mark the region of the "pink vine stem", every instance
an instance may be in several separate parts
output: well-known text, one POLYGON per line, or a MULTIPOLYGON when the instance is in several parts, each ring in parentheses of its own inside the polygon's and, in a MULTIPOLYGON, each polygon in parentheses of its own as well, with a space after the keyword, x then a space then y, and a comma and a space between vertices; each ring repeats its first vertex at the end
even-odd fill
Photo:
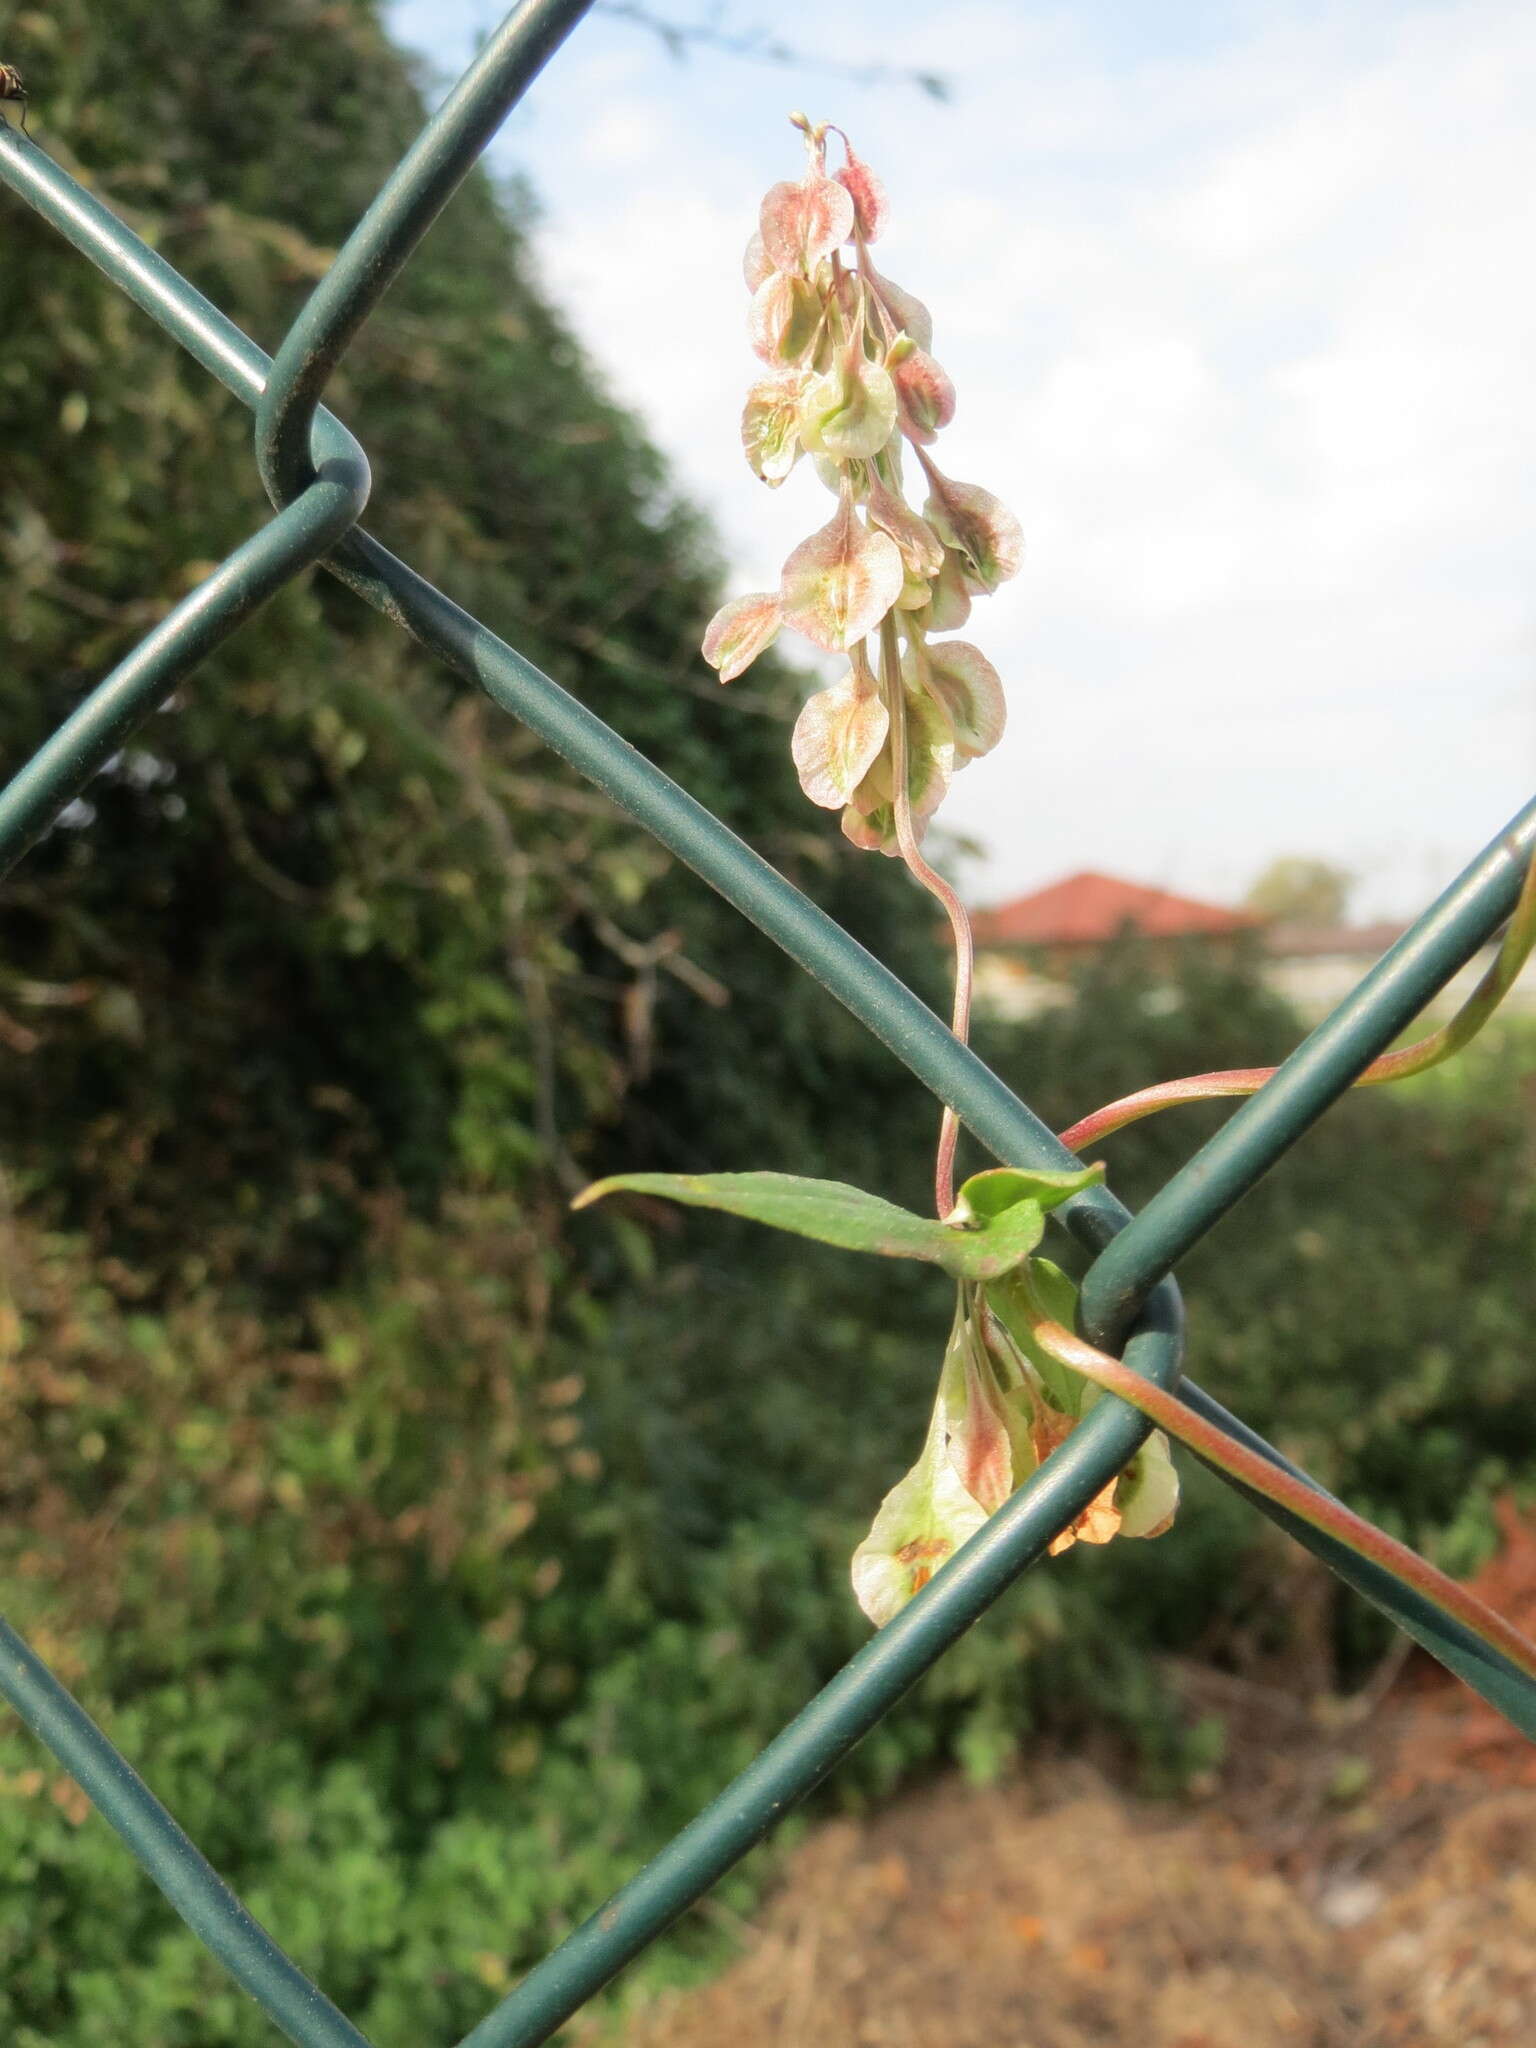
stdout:
MULTIPOLYGON (((1350 1084, 1356 1088, 1383 1085, 1428 1070, 1461 1050, 1481 1029, 1510 988, 1536 943, 1536 858, 1533 854, 1498 954, 1461 1010, 1445 1025, 1417 1042, 1379 1056, 1350 1084)), ((1166 1108, 1189 1102, 1253 1095, 1279 1071, 1271 1066, 1207 1072, 1148 1086, 1101 1107, 1059 1133, 1061 1142, 1073 1151, 1081 1151, 1109 1135, 1166 1108)))
MULTIPOLYGON (((970 918, 958 894, 925 860, 919 848, 912 816, 908 772, 907 723, 895 622, 888 613, 881 626, 881 683, 891 721, 894 818, 901 857, 914 878, 942 904, 949 918, 955 949, 952 1031, 962 1044, 968 1043, 974 971, 974 946, 970 918)), ((935 1205, 941 1220, 954 1209, 954 1168, 959 1126, 957 1114, 946 1104, 942 1112, 935 1164, 935 1205)))
MULTIPOLYGON (((1031 1288, 1034 1338, 1051 1357, 1127 1403, 1226 1474, 1367 1559, 1394 1573, 1443 1612, 1457 1620, 1527 1675, 1536 1678, 1536 1645, 1470 1590, 1454 1582, 1411 1549, 1252 1450, 1192 1411, 1177 1397, 1050 1318, 1031 1288)), ((1029 1285, 1027 1266, 1020 1271, 1027 1289, 1029 1285)))

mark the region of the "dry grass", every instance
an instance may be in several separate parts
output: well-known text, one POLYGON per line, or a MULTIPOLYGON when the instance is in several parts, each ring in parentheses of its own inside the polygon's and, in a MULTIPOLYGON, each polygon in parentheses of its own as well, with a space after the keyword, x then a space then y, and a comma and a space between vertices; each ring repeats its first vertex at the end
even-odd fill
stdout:
POLYGON ((1488 1741, 1489 1725, 1454 1692, 1412 1670, 1370 1724, 1353 1724, 1256 1686, 1248 1703, 1226 1700, 1237 1748, 1221 1795, 1183 1806, 1146 1802, 1085 1763, 1059 1763, 987 1792, 946 1781, 865 1823, 832 1822, 804 1843, 731 1969, 704 1990, 663 2000, 626 2028, 623 2048, 1014 2048, 1512 2048, 1536 2036, 1536 1789, 1529 1781, 1529 1745, 1488 1741))

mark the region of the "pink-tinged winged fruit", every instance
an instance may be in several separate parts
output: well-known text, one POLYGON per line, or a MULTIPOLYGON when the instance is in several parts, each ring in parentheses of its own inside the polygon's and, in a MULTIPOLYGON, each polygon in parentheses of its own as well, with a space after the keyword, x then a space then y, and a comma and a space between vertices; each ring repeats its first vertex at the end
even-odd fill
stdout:
POLYGON ((754 231, 747 245, 743 258, 743 274, 748 290, 754 293, 767 278, 774 274, 774 267, 767 256, 760 231, 754 231))
POLYGON ((845 137, 846 165, 836 173, 836 179, 849 193, 854 205, 856 230, 865 242, 877 240, 887 224, 889 204, 883 183, 865 162, 855 154, 845 137))
POLYGON ((801 453, 798 419, 799 379, 791 373, 758 381, 749 391, 741 422, 742 445, 750 467, 761 480, 775 487, 789 475, 801 453))
MULTIPOLYGON (((1052 1539, 1047 1553, 1052 1556, 1061 1555, 1080 1540, 1093 1545, 1107 1544, 1120 1532, 1121 1520, 1115 1501, 1119 1481, 1118 1477, 1107 1484, 1073 1520, 1052 1539)), ((1042 1406, 1036 1411, 1030 1426, 1030 1434, 1038 1461, 1042 1463, 1064 1442, 1076 1426, 1076 1421, 1042 1406)))
POLYGON ((777 270, 810 278, 820 262, 853 236, 854 202, 849 192, 836 181, 813 169, 802 179, 773 185, 763 202, 759 223, 765 255, 777 270))
POLYGON ((953 418, 957 402, 952 382, 934 358, 907 336, 902 336, 889 350, 886 363, 895 387, 904 432, 917 444, 928 445, 953 418))
POLYGON ((814 694, 804 705, 795 726, 790 749, 804 793, 814 804, 831 809, 846 804, 880 753, 889 731, 889 714, 870 673, 854 670, 839 682, 814 694))
MULTIPOLYGON (((908 794, 914 837, 920 841, 931 818, 948 790, 954 766, 954 745, 947 715, 925 692, 904 692, 908 794)), ((902 855, 894 808, 895 776, 894 751, 889 739, 852 795, 841 819, 844 836, 857 846, 898 858, 902 855)))
POLYGON ((1172 1523, 1181 1497, 1177 1473, 1173 1465, 1167 1437, 1161 1430, 1154 1431, 1120 1476, 1116 1490, 1116 1504, 1120 1517, 1120 1533, 1129 1538, 1154 1538, 1166 1532, 1172 1523))
POLYGON ((798 364, 813 348, 822 318, 821 300, 805 280, 773 270, 755 291, 749 313, 749 332, 753 349, 767 364, 798 364))
POLYGON ((929 464, 928 473, 932 488, 924 513, 941 538, 960 555, 965 586, 973 594, 986 594, 1016 574, 1022 558, 1023 540, 1017 520, 994 495, 977 486, 949 481, 929 464))
POLYGON ((893 812, 888 802, 864 811, 851 804, 843 810, 840 825, 843 836, 856 848, 866 851, 877 851, 892 857, 900 857, 893 812))
MULTIPOLYGON (((995 748, 1006 723, 1002 685, 987 658, 967 642, 928 639, 965 623, 973 598, 1017 573, 1023 545, 1018 523, 990 492, 943 477, 925 450, 955 413, 954 387, 930 352, 933 327, 925 306, 873 268, 867 246, 886 228, 887 200, 879 180, 850 147, 835 179, 825 169, 829 126, 795 115, 811 160, 804 178, 772 187, 744 262, 753 346, 772 369, 747 394, 742 443, 757 476, 778 484, 804 449, 838 501, 833 519, 789 554, 778 593, 734 599, 710 623, 703 650, 725 681, 741 672, 787 623, 825 649, 849 654, 849 672, 803 704, 791 750, 807 798, 840 814, 843 833, 857 845, 899 857, 950 912, 961 962, 970 958, 964 907, 917 847, 958 766, 995 748), (901 475, 905 441, 930 482, 924 517, 907 504, 901 475), (865 643, 879 629, 879 674, 865 643)), ((1099 1394, 1075 1328, 1075 1288, 1035 1252, 1048 1211, 1094 1178, 999 1168, 974 1176, 953 1196, 954 1112, 946 1110, 935 1173, 936 1222, 915 1217, 857 1189, 777 1174, 628 1175, 600 1184, 583 1199, 624 1188, 750 1217, 832 1245, 936 1262, 961 1282, 956 1317, 921 1458, 885 1499, 852 1564, 858 1601, 876 1624, 887 1622, 1070 1436, 1099 1394)), ((1161 1533, 1177 1507, 1178 1485, 1163 1434, 1155 1432, 1050 1547, 1161 1533)), ((969 1011, 968 966, 958 972, 953 1028, 963 1044, 969 1011)))
POLYGON ((960 1325, 957 1339, 953 1337, 941 1378, 941 1395, 946 1408, 947 1455, 967 1491, 989 1515, 999 1509, 1037 1462, 1017 1409, 1010 1404, 999 1383, 991 1359, 973 1324, 960 1325))
POLYGON ((961 640, 928 644, 920 658, 909 654, 905 665, 910 687, 926 686, 941 702, 952 729, 957 766, 988 753, 1002 737, 1006 720, 1006 705, 1001 682, 991 663, 977 648, 961 640))
POLYGON ((719 671, 721 683, 729 682, 746 669, 774 640, 782 624, 779 600, 774 594, 754 594, 728 601, 713 617, 704 638, 702 651, 706 660, 719 671))
POLYGON ((811 454, 812 465, 819 481, 836 496, 846 491, 857 505, 862 504, 866 487, 865 480, 867 466, 860 462, 841 462, 817 451, 811 454))
MULTIPOLYGON (((1030 1263, 1028 1283, 1013 1273, 985 1285, 987 1344, 1002 1382, 1016 1381, 1019 1391, 1011 1397, 1025 1412, 1031 1443, 1040 1463, 1062 1444, 1101 1398, 1099 1389, 1046 1353, 1031 1336, 1028 1302, 1032 1295, 1066 1329, 1075 1323, 1077 1292, 1071 1280, 1048 1260, 1038 1258, 1030 1263)), ((1155 1430, 1122 1473, 1109 1483, 1049 1546, 1055 1556, 1079 1541, 1103 1545, 1118 1535, 1151 1539, 1170 1527, 1179 1501, 1179 1485, 1165 1434, 1155 1430)))
POLYGON ((885 312, 895 332, 907 334, 919 348, 926 350, 932 347, 933 331, 931 314, 922 302, 889 279, 880 275, 866 259, 861 264, 861 272, 885 312))
POLYGON ((931 527, 876 476, 871 477, 866 500, 866 509, 871 523, 889 535, 896 544, 909 574, 926 579, 935 577, 943 567, 946 552, 931 527))
POLYGON ((903 585, 900 551, 887 534, 869 531, 858 519, 849 493, 827 525, 796 548, 784 565, 780 596, 784 621, 830 652, 846 651, 870 633, 894 605, 903 585))
POLYGON ((840 352, 830 371, 809 381, 800 398, 800 435, 807 449, 838 462, 866 460, 880 452, 891 439, 897 419, 897 394, 891 378, 882 367, 866 358, 856 341, 840 352))
MULTIPOLYGON (((932 322, 925 305, 873 266, 868 248, 888 227, 889 204, 882 182, 838 127, 794 114, 809 157, 804 177, 771 187, 742 265, 753 297, 749 323, 753 347, 770 369, 749 390, 741 424, 742 447, 755 474, 771 487, 781 483, 804 453, 839 503, 834 519, 788 555, 777 600, 762 595, 727 606, 710 628, 706 650, 724 678, 740 673, 782 622, 829 651, 854 654, 880 629, 878 708, 861 683, 848 681, 812 698, 795 729, 794 756, 806 790, 819 805, 842 808, 844 833, 856 844, 906 856, 927 887, 943 887, 914 851, 956 768, 996 745, 1004 721, 997 675, 973 647, 929 652, 929 635, 963 626, 973 597, 1017 571, 1022 543, 1017 524, 990 493, 943 478, 925 452, 956 411, 953 385, 931 353, 932 322), (924 517, 907 502, 901 473, 905 443, 910 443, 931 484, 924 517), (897 790, 888 715, 898 696, 905 706, 907 772, 897 790), (840 142, 845 162, 829 176, 828 147, 840 142)), ((853 662, 856 676, 869 676, 870 649, 853 662)))
POLYGON ((921 623, 925 632, 946 632, 955 630, 967 623, 972 609, 971 595, 966 584, 964 562, 954 549, 944 549, 942 567, 932 583, 932 596, 921 623))
POLYGON ((908 787, 914 824, 921 829, 937 809, 949 788, 955 763, 955 750, 952 731, 945 711, 920 690, 904 692, 908 764, 908 787))
POLYGON ((987 1519, 987 1512, 967 1490, 949 1457, 945 1390, 941 1384, 919 1461, 884 1498, 870 1531, 852 1557, 852 1582, 860 1608, 878 1628, 893 1618, 987 1519))

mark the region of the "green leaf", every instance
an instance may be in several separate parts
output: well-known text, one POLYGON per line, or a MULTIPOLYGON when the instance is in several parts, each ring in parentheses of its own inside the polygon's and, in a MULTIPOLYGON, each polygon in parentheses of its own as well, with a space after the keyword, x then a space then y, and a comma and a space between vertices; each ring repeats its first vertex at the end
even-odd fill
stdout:
POLYGON ((971 1177, 961 1185, 954 1215, 964 1220, 992 1218, 1023 1201, 1032 1201, 1046 1212, 1088 1187, 1102 1183, 1106 1168, 1102 1161, 1081 1169, 1055 1172, 1026 1170, 1005 1167, 986 1170, 971 1177))
MULTIPOLYGON (((1006 1275, 986 1289, 987 1302, 1017 1348, 1032 1367, 1050 1403, 1065 1414, 1079 1419, 1098 1399, 1098 1389, 1046 1352, 1032 1336, 1033 1314, 1026 1296, 1006 1275)), ((1068 1330, 1075 1329, 1078 1291, 1072 1280, 1050 1260, 1041 1258, 1034 1261, 1031 1278, 1034 1294, 1052 1318, 1068 1330)))
MULTIPOLYGON (((1044 1231, 1045 1205, 1037 1197, 1018 1198, 992 1216, 977 1214, 971 1223, 955 1224, 924 1218, 850 1185, 773 1172, 745 1172, 704 1175, 641 1173, 610 1177, 584 1190, 571 1206, 578 1209, 616 1191, 650 1194, 687 1205, 717 1210, 845 1249, 936 1264, 959 1279, 995 1280, 1019 1264, 1034 1248, 1044 1231)), ((1069 1177, 1018 1175, 1019 1182, 1069 1177)), ((1048 1196, 1052 1204, 1074 1190, 1068 1188, 1048 1196)))

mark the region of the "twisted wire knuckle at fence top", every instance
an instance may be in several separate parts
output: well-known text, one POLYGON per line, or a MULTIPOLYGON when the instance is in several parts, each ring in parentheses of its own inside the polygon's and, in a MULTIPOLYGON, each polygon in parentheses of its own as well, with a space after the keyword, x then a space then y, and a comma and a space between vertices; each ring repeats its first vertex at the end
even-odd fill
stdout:
MULTIPOLYGON (((534 77, 588 10, 592 0, 527 0, 501 26, 392 174, 271 359, 27 138, 0 118, 0 177, 255 413, 257 460, 276 513, 156 626, 0 791, 0 875, 11 866, 194 666, 291 579, 318 562, 556 749, 838 998, 1005 1163, 1049 1169, 1076 1163, 1048 1128, 895 977, 712 816, 593 714, 360 529, 371 481, 363 448, 320 403, 330 374, 419 241, 534 77)), ((466 2036, 461 2048, 525 2048, 544 2040, 778 1822, 1078 1515, 1134 1453, 1151 1426, 1128 1405, 1109 1397, 894 1621, 881 1630, 738 1778, 621 1891, 544 1960, 466 2036)), ((1257 1094, 1133 1217, 1103 1187, 1085 1190, 1062 1211, 1065 1224, 1095 1255, 1081 1290, 1083 1332, 1279 1467, 1286 1460, 1180 1374, 1181 1312, 1170 1269, 1336 1099, 1509 917, 1536 844, 1536 801, 1520 813, 1257 1094)), ((0 1619, 0 1690, 87 1793, 178 1912, 281 2029, 304 2048, 369 2048, 362 2035, 251 1917, 128 1764, 24 1642, 0 1619)), ((1392 1575, 1264 1498, 1249 1497, 1528 1734, 1536 1736, 1536 1683, 1392 1575)))

